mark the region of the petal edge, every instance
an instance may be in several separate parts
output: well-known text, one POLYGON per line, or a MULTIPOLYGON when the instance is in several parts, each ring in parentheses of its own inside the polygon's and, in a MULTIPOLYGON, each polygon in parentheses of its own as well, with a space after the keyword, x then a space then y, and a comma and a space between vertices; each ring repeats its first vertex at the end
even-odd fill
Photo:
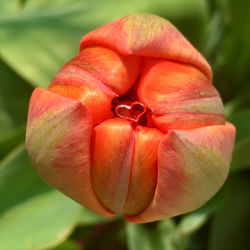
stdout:
POLYGON ((153 221, 174 216, 188 212, 198 208, 210 199, 219 189, 223 184, 228 174, 235 137, 235 127, 231 124, 226 122, 226 125, 209 126, 191 130, 171 130, 163 139, 160 144, 158 154, 159 158, 158 173, 158 180, 155 195, 151 203, 145 211, 136 216, 127 216, 126 219, 131 222, 141 223, 153 221))

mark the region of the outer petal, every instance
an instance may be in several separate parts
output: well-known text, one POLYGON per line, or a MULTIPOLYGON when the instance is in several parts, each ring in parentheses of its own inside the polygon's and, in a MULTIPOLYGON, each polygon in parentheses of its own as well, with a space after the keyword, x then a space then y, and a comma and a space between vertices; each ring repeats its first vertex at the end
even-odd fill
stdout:
POLYGON ((91 114, 87 108, 78 101, 55 94, 40 88, 36 88, 31 97, 29 112, 26 138, 27 150, 33 165, 44 180, 49 184, 53 186, 81 204, 99 214, 106 216, 113 216, 113 214, 102 206, 97 199, 94 193, 91 185, 90 168, 90 140, 92 124, 91 114))
POLYGON ((141 56, 165 58, 188 63, 193 65, 198 68, 211 80, 212 76, 212 73, 209 65, 204 58, 186 39, 171 23, 161 17, 150 14, 142 13, 140 14, 135 14, 129 15, 101 27, 89 33, 82 38, 80 46, 80 51, 89 45, 96 44, 103 45, 116 50, 123 55, 128 55, 133 54, 141 56))
POLYGON ((126 216, 127 220, 134 222, 148 222, 174 216, 191 211, 201 206, 217 192, 224 182, 228 173, 235 136, 235 127, 228 123, 225 125, 219 125, 206 127, 190 130, 171 131, 164 137, 159 146, 158 158, 159 162, 158 167, 158 180, 155 194, 151 203, 145 211, 136 216, 126 216))

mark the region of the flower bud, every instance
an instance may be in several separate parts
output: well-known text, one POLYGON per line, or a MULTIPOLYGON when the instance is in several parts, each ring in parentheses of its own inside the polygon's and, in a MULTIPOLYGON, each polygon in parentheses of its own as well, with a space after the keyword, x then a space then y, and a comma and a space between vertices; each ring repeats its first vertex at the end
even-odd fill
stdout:
POLYGON ((79 54, 63 66, 54 78, 47 89, 38 88, 34 90, 30 101, 26 140, 28 154, 36 170, 45 181, 84 206, 101 215, 111 217, 121 212, 128 221, 139 223, 153 221, 182 214, 198 208, 211 198, 220 188, 226 179, 230 164, 235 135, 235 127, 225 121, 223 105, 219 94, 212 84, 212 73, 210 67, 204 58, 183 36, 171 23, 160 17, 149 14, 132 14, 103 26, 85 35, 81 40, 79 54))

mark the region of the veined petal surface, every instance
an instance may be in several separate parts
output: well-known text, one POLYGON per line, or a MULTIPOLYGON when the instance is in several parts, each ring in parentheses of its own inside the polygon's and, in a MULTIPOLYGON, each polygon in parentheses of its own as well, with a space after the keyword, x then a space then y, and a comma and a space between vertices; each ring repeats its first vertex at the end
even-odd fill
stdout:
POLYGON ((112 89, 115 93, 119 95, 123 94, 128 91, 135 82, 139 74, 142 58, 134 55, 130 55, 126 56, 120 54, 115 51, 105 47, 93 45, 84 49, 80 52, 78 56, 71 60, 68 64, 75 65, 87 71, 91 74, 96 77, 108 87, 112 89))
POLYGON ((154 195, 157 180, 158 148, 160 141, 163 138, 164 134, 157 129, 153 128, 149 128, 141 126, 137 126, 134 132, 134 139, 135 137, 134 148, 133 159, 131 163, 131 171, 129 188, 127 197, 125 205, 123 209, 124 214, 130 214, 134 215, 139 213, 143 211, 148 206, 152 199, 154 195))
POLYGON ((224 110, 222 102, 218 92, 201 71, 188 64, 166 60, 149 58, 144 60, 142 74, 138 86, 138 94, 139 100, 147 105, 152 112, 152 119, 158 129, 166 133, 170 129, 191 129, 199 127, 220 124, 224 124, 224 110))
POLYGON ((186 39, 170 22, 158 16, 152 14, 143 13, 139 14, 135 14, 129 15, 105 25, 89 33, 82 38, 80 45, 80 52, 86 47, 93 44, 99 44, 111 48, 124 55, 130 55, 132 54, 147 57, 155 57, 169 59, 178 61, 188 63, 200 69, 207 77, 210 81, 212 78, 212 72, 210 67, 204 58, 186 39))
POLYGON ((90 140, 92 125, 91 112, 81 102, 55 94, 47 90, 38 87, 33 93, 30 102, 29 117, 27 126, 26 143, 28 153, 33 165, 42 178, 48 183, 89 209, 105 216, 113 216, 113 213, 104 208, 98 200, 93 191, 91 181, 90 158, 90 140))
POLYGON ((98 198, 105 207, 114 212, 121 213, 126 200, 129 184, 134 147, 134 134, 130 123, 126 119, 114 118, 105 121, 96 126, 93 130, 92 141, 92 152, 91 156, 92 160, 92 178, 93 188, 98 198))
POLYGON ((174 216, 188 212, 198 208, 211 198, 217 192, 224 182, 228 174, 235 137, 235 127, 227 122, 226 125, 209 126, 190 130, 171 130, 164 137, 160 143, 158 153, 158 176, 156 189, 154 197, 147 209, 137 216, 126 216, 126 219, 132 222, 140 223, 153 221, 174 216))

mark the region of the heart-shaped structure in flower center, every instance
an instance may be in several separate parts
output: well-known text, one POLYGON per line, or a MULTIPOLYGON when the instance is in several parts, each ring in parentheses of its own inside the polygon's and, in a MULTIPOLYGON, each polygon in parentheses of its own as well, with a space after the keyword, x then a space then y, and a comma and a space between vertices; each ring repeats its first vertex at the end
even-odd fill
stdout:
POLYGON ((139 122, 140 118, 146 113, 147 109, 141 102, 136 101, 129 104, 123 104, 125 103, 120 104, 115 107, 115 112, 117 116, 123 118, 128 119, 134 122, 139 122))

